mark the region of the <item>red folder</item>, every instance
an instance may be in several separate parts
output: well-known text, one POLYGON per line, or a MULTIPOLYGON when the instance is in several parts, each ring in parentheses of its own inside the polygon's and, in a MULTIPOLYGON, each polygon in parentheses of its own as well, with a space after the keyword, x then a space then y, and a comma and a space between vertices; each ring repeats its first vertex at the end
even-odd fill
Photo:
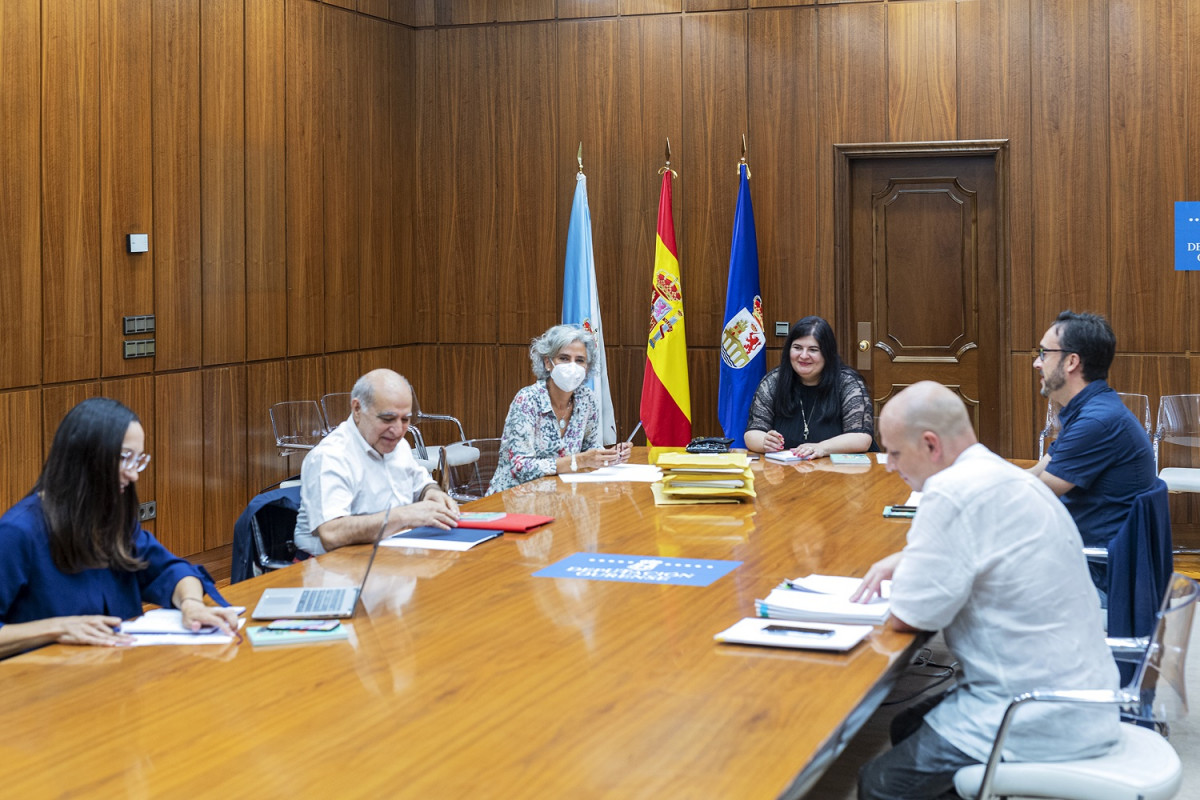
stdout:
POLYGON ((535 528, 554 521, 554 517, 537 515, 506 513, 498 517, 489 512, 464 512, 458 522, 457 527, 464 528, 500 530, 507 532, 527 532, 535 528))

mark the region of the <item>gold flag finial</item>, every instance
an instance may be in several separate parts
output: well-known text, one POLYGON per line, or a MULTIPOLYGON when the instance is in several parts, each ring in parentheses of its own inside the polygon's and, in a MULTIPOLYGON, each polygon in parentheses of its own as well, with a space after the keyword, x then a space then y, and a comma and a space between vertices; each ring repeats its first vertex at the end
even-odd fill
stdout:
POLYGON ((582 164, 582 142, 580 141, 577 153, 578 170, 578 174, 583 174, 584 172, 582 164))
POLYGON ((665 165, 658 170, 658 174, 662 175, 669 171, 673 177, 677 178, 678 176, 677 172, 671 168, 671 151, 669 137, 666 139, 665 160, 665 165))
POLYGON ((747 155, 747 143, 745 134, 743 132, 742 137, 742 154, 739 160, 738 168, 739 176, 742 165, 746 166, 746 175, 747 179, 751 179, 751 173, 748 166, 747 155))

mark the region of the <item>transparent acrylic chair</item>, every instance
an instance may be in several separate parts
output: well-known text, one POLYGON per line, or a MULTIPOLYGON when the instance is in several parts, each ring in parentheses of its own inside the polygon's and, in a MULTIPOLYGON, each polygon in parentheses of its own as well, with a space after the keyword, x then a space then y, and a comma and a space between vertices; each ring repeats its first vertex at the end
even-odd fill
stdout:
POLYGON ((286 457, 298 452, 310 450, 328 433, 324 418, 315 400, 278 402, 270 407, 269 414, 275 439, 280 455, 286 457))
POLYGON ((1160 398, 1156 427, 1153 438, 1153 447, 1156 466, 1161 468, 1159 474, 1172 492, 1200 492, 1200 467, 1161 467, 1168 450, 1172 450, 1170 456, 1179 454, 1178 448, 1188 448, 1181 453, 1186 454, 1188 463, 1194 463, 1198 454, 1195 449, 1200 448, 1200 394, 1184 394, 1180 395, 1165 395, 1160 398))
POLYGON ((1119 392, 1118 394, 1124 404, 1139 421, 1145 429, 1148 438, 1153 439, 1153 431, 1151 417, 1150 401, 1147 395, 1141 394, 1119 392))
POLYGON ((349 418, 351 411, 351 394, 347 392, 327 393, 319 400, 327 429, 331 431, 344 421, 349 418))
POLYGON ((1038 436, 1038 458, 1041 459, 1045 454, 1047 445, 1058 437, 1061 428, 1059 417, 1061 406, 1053 400, 1048 400, 1046 413, 1043 427, 1038 436))
POLYGON ((1181 783, 1182 765, 1172 745, 1154 728, 1137 723, 1162 723, 1187 712, 1185 668, 1195 606, 1200 587, 1193 579, 1174 573, 1160 609, 1156 628, 1140 659, 1132 681, 1120 690, 1038 690, 1017 696, 1007 708, 987 763, 962 768, 955 775, 955 789, 961 797, 987 800, 999 796, 1027 796, 1087 800, 1165 800, 1175 796, 1181 783), (1055 762, 1002 762, 1003 745, 1013 718, 1024 705, 1035 702, 1117 705, 1123 707, 1129 720, 1120 723, 1120 740, 1108 753, 1095 758, 1055 762))

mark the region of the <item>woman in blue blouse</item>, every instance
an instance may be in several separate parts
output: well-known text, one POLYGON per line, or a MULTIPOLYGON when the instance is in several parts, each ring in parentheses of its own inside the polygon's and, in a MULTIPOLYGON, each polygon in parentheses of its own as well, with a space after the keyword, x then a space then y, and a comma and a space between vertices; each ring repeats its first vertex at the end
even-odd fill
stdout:
POLYGON ((210 625, 232 634, 238 621, 233 610, 205 605, 204 591, 221 600, 206 572, 174 556, 138 524, 137 479, 151 458, 144 450, 145 432, 134 413, 113 399, 92 397, 70 410, 58 428, 43 470, 31 493, 0 517, 0 658, 51 643, 111 646, 131 644, 132 638, 118 632, 121 620, 141 615, 143 601, 180 609, 185 627, 195 630, 210 625))
POLYGON ((625 442, 610 448, 602 447, 599 425, 598 397, 583 384, 591 372, 596 358, 594 337, 580 326, 556 325, 532 342, 529 353, 536 382, 520 390, 510 406, 503 431, 498 464, 489 489, 490 494, 545 476, 620 463, 628 459, 631 446, 625 442))

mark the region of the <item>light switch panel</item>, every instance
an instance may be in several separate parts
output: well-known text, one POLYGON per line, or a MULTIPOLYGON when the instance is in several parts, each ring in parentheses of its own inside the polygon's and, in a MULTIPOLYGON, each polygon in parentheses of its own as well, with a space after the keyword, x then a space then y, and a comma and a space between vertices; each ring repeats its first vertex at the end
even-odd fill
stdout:
POLYGON ((148 252, 148 234, 129 234, 128 239, 128 249, 130 253, 139 253, 148 252))

